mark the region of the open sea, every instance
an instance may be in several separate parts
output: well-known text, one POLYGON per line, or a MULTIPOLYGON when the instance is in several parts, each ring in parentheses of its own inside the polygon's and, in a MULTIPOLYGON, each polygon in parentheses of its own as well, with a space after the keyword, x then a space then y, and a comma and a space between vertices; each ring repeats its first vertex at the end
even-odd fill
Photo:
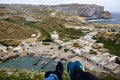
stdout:
POLYGON ((111 15, 112 15, 112 19, 102 19, 92 20, 88 20, 88 22, 103 23, 116 24, 120 24, 120 13, 118 13, 112 12, 111 15))

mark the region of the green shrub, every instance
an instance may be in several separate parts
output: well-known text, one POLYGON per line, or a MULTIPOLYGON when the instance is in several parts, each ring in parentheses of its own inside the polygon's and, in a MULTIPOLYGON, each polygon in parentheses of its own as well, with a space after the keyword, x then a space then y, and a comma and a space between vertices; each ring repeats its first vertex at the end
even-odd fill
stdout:
POLYGON ((4 45, 5 46, 13 46, 14 47, 20 44, 21 43, 14 40, 0 40, 0 44, 4 45))
POLYGON ((49 36, 49 38, 46 38, 42 41, 45 42, 52 42, 52 40, 49 36))
POLYGON ((44 74, 40 74, 43 72, 38 72, 32 73, 31 71, 29 72, 18 70, 19 71, 14 71, 12 72, 11 70, 11 74, 7 74, 9 73, 6 71, 0 71, 0 80, 44 80, 44 74))
POLYGON ((44 42, 41 44, 46 45, 50 45, 50 43, 48 42, 44 42))
POLYGON ((73 43, 73 47, 83 48, 81 47, 83 46, 79 45, 79 43, 73 43))
POLYGON ((98 41, 97 39, 97 42, 104 43, 104 47, 108 49, 109 49, 111 54, 116 54, 114 55, 120 56, 120 44, 115 44, 115 41, 107 40, 106 40, 102 38, 101 37, 98 41))
POLYGON ((69 49, 64 49, 64 52, 67 52, 68 50, 69 49))

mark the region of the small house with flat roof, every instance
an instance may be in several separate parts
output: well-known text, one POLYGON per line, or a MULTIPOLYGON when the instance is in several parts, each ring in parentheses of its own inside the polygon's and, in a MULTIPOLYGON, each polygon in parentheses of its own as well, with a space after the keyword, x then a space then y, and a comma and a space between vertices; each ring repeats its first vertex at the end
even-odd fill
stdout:
POLYGON ((54 42, 54 40, 58 40, 59 38, 59 34, 55 31, 54 30, 52 34, 51 32, 51 38, 54 42))

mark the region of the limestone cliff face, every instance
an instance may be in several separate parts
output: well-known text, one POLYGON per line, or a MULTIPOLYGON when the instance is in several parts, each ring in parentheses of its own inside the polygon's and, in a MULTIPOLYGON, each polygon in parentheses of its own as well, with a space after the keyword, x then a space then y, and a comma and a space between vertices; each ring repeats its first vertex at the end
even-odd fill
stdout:
POLYGON ((67 14, 76 15, 86 17, 97 16, 102 12, 104 11, 104 7, 102 6, 95 5, 83 4, 66 4, 62 5, 52 6, 49 7, 53 10, 57 10, 63 12, 67 14))
POLYGON ((109 11, 105 11, 101 13, 100 13, 98 18, 103 19, 110 19, 111 17, 111 13, 109 11))
MULTIPOLYGON (((104 12, 104 7, 102 6, 97 5, 93 4, 94 5, 86 4, 69 4, 55 5, 52 6, 48 5, 26 5, 22 4, 21 6, 21 4, 17 5, 19 4, 10 5, 6 4, 4 5, 0 4, 0 8, 2 5, 2 7, 6 7, 6 8, 14 10, 21 13, 28 14, 29 14, 41 11, 42 10, 50 10, 59 11, 67 14, 76 15, 84 17, 93 17, 93 16, 97 18, 97 16, 98 18, 100 14, 104 12)), ((105 15, 107 15, 106 13, 105 15)), ((104 18, 103 16, 102 18, 104 18)))

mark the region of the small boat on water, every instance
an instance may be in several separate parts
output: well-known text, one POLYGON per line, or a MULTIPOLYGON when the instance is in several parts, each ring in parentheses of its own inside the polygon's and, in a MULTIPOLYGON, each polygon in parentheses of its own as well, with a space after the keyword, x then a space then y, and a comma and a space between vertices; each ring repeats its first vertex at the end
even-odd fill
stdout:
POLYGON ((35 61, 34 62, 32 66, 36 66, 39 62, 40 60, 41 62, 41 60, 43 56, 44 55, 39 55, 35 61))
POLYGON ((41 66, 42 66, 48 63, 47 61, 43 61, 41 64, 41 66))
POLYGON ((46 63, 48 62, 44 61, 42 63, 41 61, 41 66, 45 64, 46 63))
POLYGON ((53 59, 49 59, 42 64, 40 65, 42 66, 41 69, 42 69, 47 66, 47 64, 53 59))

